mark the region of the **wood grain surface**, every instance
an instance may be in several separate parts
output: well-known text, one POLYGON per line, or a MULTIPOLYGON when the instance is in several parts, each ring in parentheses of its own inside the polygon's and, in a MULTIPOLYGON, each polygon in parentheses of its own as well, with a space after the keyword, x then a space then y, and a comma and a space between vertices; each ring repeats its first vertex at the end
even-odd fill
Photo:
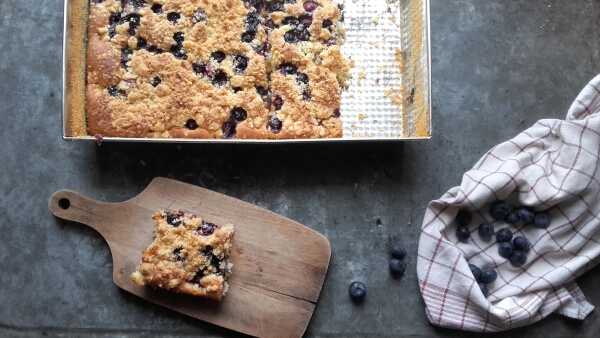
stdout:
POLYGON ((85 224, 99 232, 109 245, 113 260, 113 280, 121 288, 149 301, 201 320, 253 336, 264 337, 301 337, 304 333, 315 308, 327 271, 331 254, 329 241, 323 236, 303 225, 251 204, 196 186, 164 178, 155 178, 141 194, 130 200, 120 203, 108 203, 95 201, 72 191, 65 190, 54 193, 49 202, 49 209, 56 217, 85 224), (161 209, 180 209, 195 213, 207 220, 218 224, 233 223, 236 227, 231 258, 234 265, 230 283, 230 291, 221 303, 140 287, 131 282, 129 276, 140 263, 142 251, 152 242, 154 223, 151 217, 154 212, 161 209))

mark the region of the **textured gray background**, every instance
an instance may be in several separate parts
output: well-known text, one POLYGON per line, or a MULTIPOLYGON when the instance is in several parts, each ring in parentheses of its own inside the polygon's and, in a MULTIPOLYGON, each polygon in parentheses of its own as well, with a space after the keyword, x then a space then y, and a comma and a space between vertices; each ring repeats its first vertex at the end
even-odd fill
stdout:
MULTIPOLYGON (((96 233, 78 225, 58 222, 47 212, 47 199, 53 191, 69 187, 100 199, 119 201, 136 195, 154 176, 168 176, 213 189, 271 209, 324 233, 332 242, 334 257, 320 303, 307 334, 312 337, 464 336, 468 334, 432 328, 425 319, 414 270, 419 226, 426 203, 460 181, 461 174, 473 164, 484 151, 534 123, 539 118, 562 118, 570 103, 583 85, 600 70, 600 0, 432 0, 433 52, 434 138, 428 142, 316 145, 242 146, 104 144, 101 148, 85 143, 70 143, 60 140, 62 0, 0 0, 0 314, 0 336, 26 337, 39 335, 84 337, 199 336, 213 337, 232 336, 231 332, 150 305, 118 290, 111 282, 111 260, 106 246, 96 233), (390 235, 399 235, 409 250, 409 271, 403 280, 395 281, 388 276, 385 242, 390 235), (361 307, 352 306, 347 297, 347 284, 354 279, 364 280, 370 288, 367 302, 361 307)), ((502 337, 594 337, 600 330, 599 315, 594 313, 582 323, 553 316, 539 324, 511 332, 502 337)), ((593 303, 600 304, 600 272, 597 268, 580 279, 583 289, 593 303)))

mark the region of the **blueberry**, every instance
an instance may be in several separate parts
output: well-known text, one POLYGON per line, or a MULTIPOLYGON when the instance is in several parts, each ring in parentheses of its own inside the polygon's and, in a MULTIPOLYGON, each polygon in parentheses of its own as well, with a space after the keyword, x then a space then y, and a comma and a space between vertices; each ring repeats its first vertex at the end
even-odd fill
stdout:
POLYGON ((308 89, 303 90, 302 94, 303 100, 307 101, 311 99, 312 97, 312 95, 310 89, 306 88, 308 89))
POLYGON ((334 117, 338 118, 342 115, 341 114, 339 107, 338 109, 335 109, 333 115, 334 117))
POLYGON ((285 25, 289 25, 295 27, 300 24, 300 23, 299 19, 293 16, 288 16, 282 20, 282 24, 285 25))
POLYGON ((241 122, 247 119, 247 114, 246 110, 240 107, 236 107, 232 109, 231 114, 232 119, 236 121, 237 122, 241 122))
POLYGON ((198 128, 199 126, 196 121, 197 120, 192 119, 188 119, 185 124, 185 127, 190 130, 194 130, 198 128))
POLYGON ((269 120, 268 125, 269 129, 274 133, 279 133, 281 130, 283 126, 283 122, 279 119, 277 117, 273 117, 269 120))
POLYGON ((457 214, 455 219, 458 225, 464 227, 469 226, 472 220, 472 214, 468 211, 464 209, 461 209, 457 214))
POLYGON ((254 32, 247 31, 241 34, 241 41, 246 43, 250 43, 255 39, 256 35, 256 33, 254 32))
POLYGON ((192 17, 192 22, 195 24, 201 22, 206 21, 208 17, 207 16, 206 12, 201 8, 198 8, 194 13, 192 17))
POLYGON ((519 223, 520 219, 519 215, 516 210, 513 210, 507 215, 506 220, 507 223, 514 225, 518 223, 519 223))
POLYGON ((400 242, 399 241, 395 241, 391 246, 390 253, 393 258, 400 259, 404 259, 407 253, 400 242))
POLYGON ((310 27, 313 21, 313 17, 309 14, 305 14, 299 17, 300 24, 301 23, 306 28, 310 27))
POLYGON ((280 69, 283 75, 292 75, 296 74, 298 69, 295 65, 287 63, 285 63, 280 66, 280 69))
POLYGON ((217 226, 215 224, 206 222, 203 222, 202 224, 197 230, 198 233, 203 236, 208 236, 214 233, 214 229, 215 230, 217 226))
POLYGON ((327 28, 332 26, 333 24, 332 20, 328 19, 324 19, 326 20, 323 20, 322 25, 323 28, 327 28))
POLYGON ((291 31, 287 31, 284 35, 284 40, 288 43, 296 43, 300 41, 300 39, 298 35, 296 30, 289 30, 291 31))
POLYGON ((173 38, 179 46, 180 45, 183 43, 184 39, 184 33, 182 32, 176 32, 175 34, 174 32, 173 38))
POLYGON ((275 110, 280 110, 282 107, 284 103, 282 97, 278 95, 275 95, 275 96, 273 99, 272 103, 275 110))
POLYGON ((541 229, 545 229, 550 225, 551 221, 550 215, 546 212, 540 212, 535 215, 534 220, 534 226, 541 229))
POLYGON ((222 130, 223 136, 221 136, 225 139, 228 139, 233 138, 236 134, 236 128, 237 126, 235 121, 227 121, 222 124, 222 130))
POLYGON ((173 23, 175 23, 180 19, 181 15, 179 13, 175 12, 169 12, 167 15, 167 19, 173 23))
POLYGON ((217 63, 221 63, 226 57, 226 55, 224 52, 220 51, 216 51, 211 54, 211 58, 215 60, 217 63))
POLYGON ((514 250, 512 254, 509 259, 512 265, 516 267, 520 267, 524 265, 526 263, 527 257, 526 253, 520 250, 514 250))
POLYGON ((138 37, 137 40, 137 47, 138 49, 142 49, 146 47, 147 46, 147 42, 144 38, 140 37, 138 37))
POLYGON ((109 86, 107 89, 109 95, 115 97, 119 95, 119 89, 115 86, 109 86))
POLYGON ((483 223, 479 225, 478 232, 481 239, 487 242, 491 241, 491 240, 494 235, 494 228, 493 224, 487 223, 483 223))
POLYGON ((302 30, 298 30, 296 33, 300 41, 309 41, 311 36, 309 31, 308 29, 304 29, 302 30))
POLYGON ((116 12, 118 13, 111 13, 111 15, 109 17, 109 25, 114 25, 118 24, 121 20, 121 17, 122 13, 120 12, 116 12))
POLYGON ((175 260, 177 261, 181 261, 185 260, 185 258, 182 253, 183 248, 181 247, 179 247, 173 250, 173 255, 175 256, 175 260))
POLYGON ((528 252, 530 249, 531 245, 529 241, 525 237, 521 236, 518 236, 514 238, 512 243, 515 250, 519 250, 524 252, 528 252))
POLYGON ((133 5, 135 8, 139 8, 145 5, 146 4, 146 0, 130 0, 133 5))
POLYGON ((491 205, 490 209, 490 213, 492 217, 496 220, 505 220, 511 211, 512 209, 511 205, 504 201, 496 201, 491 205))
POLYGON ((478 283, 478 285, 483 295, 487 298, 489 294, 489 289, 487 285, 487 284, 482 283, 478 283))
POLYGON ((244 72, 247 68, 248 66, 249 58, 243 55, 236 55, 233 60, 233 67, 235 72, 240 73, 244 72))
POLYGON ((513 236, 512 232, 507 228, 502 228, 504 229, 500 229, 496 234, 496 238, 497 242, 510 242, 513 236))
POLYGON ((183 48, 181 45, 172 45, 170 50, 174 57, 185 60, 187 57, 183 48))
POLYGON ((513 251, 513 247, 511 243, 509 242, 503 242, 498 244, 498 252, 500 256, 508 259, 512 255, 513 251))
POLYGON ((318 6, 319 5, 315 2, 311 0, 307 0, 309 1, 304 2, 303 8, 304 6, 305 11, 309 12, 313 12, 318 6))
POLYGON ((485 284, 489 284, 494 282, 497 278, 497 273, 495 270, 491 269, 485 269, 483 270, 482 271, 481 278, 480 282, 485 284))
POLYGON ((309 82, 309 76, 307 74, 303 73, 297 73, 297 78, 296 78, 298 83, 303 84, 308 84, 309 82))
POLYGON ((270 91, 266 88, 261 86, 256 86, 256 89, 257 93, 263 97, 268 96, 269 92, 270 91))
POLYGON ((225 85, 228 81, 228 77, 226 73, 222 70, 217 70, 215 73, 212 81, 213 85, 217 86, 221 86, 225 85))
POLYGON ((367 288, 365 284, 364 283, 355 281, 350 284, 349 289, 349 295, 351 299, 355 302, 362 302, 366 296, 367 292, 367 288))
POLYGON ((389 260, 389 265, 390 273, 395 277, 401 277, 404 273, 406 269, 406 265, 404 261, 403 261, 399 259, 393 258, 389 260))
POLYGON ((284 6, 283 2, 279 0, 274 0, 276 1, 272 1, 269 6, 269 11, 273 12, 278 11, 283 11, 284 7, 284 6))
POLYGON ((482 274, 482 270, 478 267, 476 265, 470 264, 469 263, 469 267, 472 273, 475 280, 479 282, 481 280, 482 274))
POLYGON ((467 227, 463 226, 458 226, 456 229, 456 235, 459 241, 463 242, 467 242, 470 237, 470 231, 467 227))
POLYGON ((160 4, 154 4, 151 6, 151 10, 155 13, 158 14, 162 12, 162 5, 160 4))
POLYGON ((166 219, 167 223, 175 227, 177 227, 181 225, 182 223, 181 217, 184 215, 180 212, 167 212, 166 215, 166 219))
POLYGON ((522 207, 517 209, 517 213, 519 217, 521 222, 526 225, 530 224, 534 222, 535 214, 532 210, 526 207, 522 207))
POLYGON ((128 48, 125 48, 121 49, 121 63, 122 67, 127 68, 127 64, 129 61, 130 57, 133 52, 128 48))
POLYGON ((193 63, 192 66, 193 71, 197 74, 206 75, 208 74, 207 64, 197 63, 193 63))
POLYGON ((257 29, 260 23, 260 18, 257 12, 250 12, 246 18, 246 29, 251 32, 256 32, 257 29))
POLYGON ((158 76, 154 76, 156 77, 153 77, 151 81, 151 85, 154 87, 157 87, 162 81, 160 77, 158 76))

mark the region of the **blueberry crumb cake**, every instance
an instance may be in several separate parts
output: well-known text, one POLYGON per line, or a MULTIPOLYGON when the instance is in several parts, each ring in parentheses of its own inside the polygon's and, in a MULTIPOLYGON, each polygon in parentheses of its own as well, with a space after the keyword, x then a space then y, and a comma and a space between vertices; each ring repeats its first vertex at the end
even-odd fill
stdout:
POLYGON ((153 217, 156 224, 153 243, 143 252, 142 261, 138 269, 131 276, 132 281, 141 286, 145 285, 185 294, 219 300, 225 295, 228 290, 227 280, 231 272, 232 264, 228 261, 234 232, 233 224, 221 226, 206 222, 196 215, 182 211, 165 210, 155 213, 153 217))
POLYGON ((340 114, 341 93, 346 84, 351 64, 343 55, 340 48, 344 40, 343 8, 332 0, 90 0, 88 37, 86 102, 88 135, 123 137, 279 139, 304 138, 335 138, 343 136, 340 114))

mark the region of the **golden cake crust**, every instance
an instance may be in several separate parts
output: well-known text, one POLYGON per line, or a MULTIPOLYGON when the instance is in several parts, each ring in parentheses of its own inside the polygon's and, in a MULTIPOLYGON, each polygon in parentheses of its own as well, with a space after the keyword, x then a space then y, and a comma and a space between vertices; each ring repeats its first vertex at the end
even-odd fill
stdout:
POLYGON ((259 4, 255 8, 246 0, 149 0, 129 1, 124 9, 120 0, 91 2, 88 36, 86 107, 88 134, 121 137, 282 139, 295 138, 330 138, 343 136, 339 110, 342 90, 349 71, 349 63, 341 54, 339 46, 343 40, 340 8, 330 0, 306 1, 315 3, 316 7, 307 11, 302 0, 275 8, 272 1, 253 1, 259 4), (279 68, 285 63, 292 63, 309 79, 304 82, 282 73, 279 68), (283 22, 287 16, 312 16, 313 24, 293 27, 283 22), (284 34, 293 29, 311 35, 307 41, 287 42, 284 34), (332 22, 324 26, 326 19, 332 22))

